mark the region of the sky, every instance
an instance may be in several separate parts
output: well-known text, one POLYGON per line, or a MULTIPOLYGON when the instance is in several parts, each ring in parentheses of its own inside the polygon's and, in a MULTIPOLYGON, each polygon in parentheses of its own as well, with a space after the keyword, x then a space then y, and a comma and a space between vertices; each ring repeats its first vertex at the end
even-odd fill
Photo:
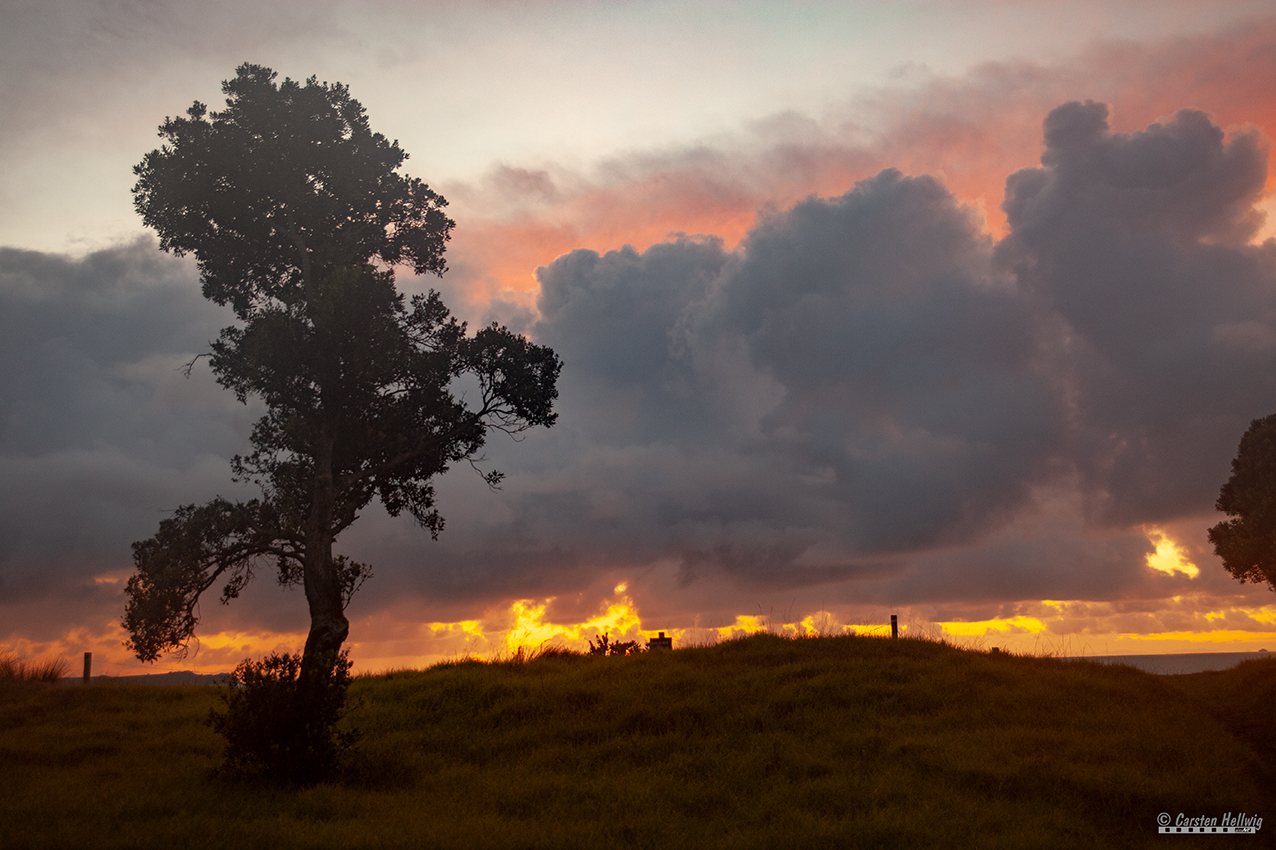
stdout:
POLYGON ((792 634, 881 633, 895 613, 906 633, 1047 655, 1276 650, 1276 602, 1269 587, 1236 583, 1205 540, 1240 437, 1251 420, 1276 412, 1276 222, 1270 149, 1276 126, 1276 15, 1265 2, 278 2, 0 2, 0 537, 0 648, 30 658, 94 653, 96 672, 225 671, 246 657, 301 648, 308 622, 304 597, 263 575, 230 607, 206 598, 192 651, 145 667, 127 654, 120 625, 133 543, 181 504, 254 495, 229 474, 262 407, 237 403, 203 365, 180 371, 234 317, 202 299, 193 262, 162 253, 131 207, 132 166, 157 145, 156 126, 198 100, 220 107, 220 85, 242 61, 349 85, 377 129, 411 154, 404 170, 443 194, 457 223, 442 279, 397 272, 405 293, 435 288, 470 326, 497 321, 554 348, 564 360, 556 426, 516 441, 494 434, 482 465, 507 474, 498 492, 463 465, 437 482, 446 527, 440 539, 371 505, 335 547, 376 572, 347 609, 355 669, 373 671, 558 643, 580 647, 603 630, 623 639, 669 632, 681 646, 764 629, 792 634))

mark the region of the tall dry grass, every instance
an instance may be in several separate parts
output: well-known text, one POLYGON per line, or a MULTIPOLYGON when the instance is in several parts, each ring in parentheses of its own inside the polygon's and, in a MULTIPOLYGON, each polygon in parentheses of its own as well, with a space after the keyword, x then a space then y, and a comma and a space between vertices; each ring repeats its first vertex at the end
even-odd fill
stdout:
POLYGON ((0 650, 0 681, 35 682, 57 682, 68 674, 70 666, 64 659, 55 658, 38 661, 30 661, 19 658, 15 653, 0 650))

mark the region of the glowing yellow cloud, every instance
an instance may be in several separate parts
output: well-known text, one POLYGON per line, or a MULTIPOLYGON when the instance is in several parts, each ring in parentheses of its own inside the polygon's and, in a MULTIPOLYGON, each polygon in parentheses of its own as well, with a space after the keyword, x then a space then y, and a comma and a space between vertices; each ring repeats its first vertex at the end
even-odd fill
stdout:
POLYGON ((480 622, 477 620, 466 620, 453 623, 432 623, 428 624, 429 629, 436 634, 441 633, 450 633, 457 632, 461 634, 467 634, 482 639, 486 638, 480 628, 480 622))
POLYGON ((826 611, 820 611, 808 616, 795 625, 787 624, 783 627, 787 630, 792 629, 800 636, 818 636, 842 634, 857 634, 860 627, 839 623, 834 615, 826 611))
MULTIPOLYGON (((643 628, 642 621, 632 600, 626 593, 629 584, 621 583, 614 588, 615 600, 608 602, 599 614, 575 624, 553 623, 545 620, 545 612, 553 601, 552 597, 538 603, 532 600, 518 600, 510 605, 508 624, 485 631, 478 621, 459 623, 431 623, 428 628, 435 634, 464 632, 487 642, 495 654, 516 654, 522 649, 535 648, 553 643, 576 649, 586 649, 591 639, 606 632, 614 641, 656 637, 656 630, 643 628)), ((737 615, 729 625, 700 629, 712 642, 732 639, 759 633, 772 633, 794 637, 822 636, 843 634, 888 635, 891 628, 886 624, 843 624, 829 611, 817 611, 794 623, 777 623, 764 615, 737 615)), ((667 627, 663 633, 681 644, 693 630, 667 627)))
POLYGON ((1253 619, 1260 622, 1276 624, 1276 606, 1268 605, 1258 609, 1248 609, 1246 613, 1253 619))
MULTIPOLYGON (((601 613, 583 622, 575 624, 560 624, 545 622, 543 618, 547 607, 553 601, 552 597, 539 604, 529 600, 520 600, 513 603, 509 609, 514 621, 505 631, 504 639, 498 642, 510 653, 516 653, 522 647, 538 647, 552 641, 580 649, 586 648, 590 639, 605 632, 616 640, 655 636, 655 632, 641 629, 641 621, 631 598, 626 595, 628 583, 620 583, 613 591, 619 599, 609 603, 601 613)), ((676 629, 669 632, 675 639, 680 639, 686 630, 676 629)))
MULTIPOLYGON (((1230 629, 1228 630, 1163 632, 1147 634, 1120 634, 1112 636, 1117 640, 1143 642, 1189 642, 1197 644, 1226 643, 1236 643, 1244 641, 1273 641, 1273 633, 1230 629)), ((1215 647, 1203 648, 1202 651, 1222 651, 1215 647)))
POLYGON ((1009 633, 1013 631, 1036 633, 1046 631, 1047 627, 1041 620, 1027 616, 1018 615, 1008 618, 998 618, 982 621, 958 622, 936 622, 946 634, 957 636, 984 636, 990 632, 1009 633))
POLYGON ((1191 578, 1196 578, 1199 574, 1199 568, 1187 559, 1182 548, 1161 529, 1154 527, 1145 527, 1144 532, 1148 539, 1156 548, 1155 553, 1147 555, 1146 563, 1151 568, 1172 575, 1175 571, 1183 573, 1191 578))
POLYGON ((709 631, 717 633, 719 639, 726 640, 737 637, 768 631, 768 627, 762 617, 747 615, 738 615, 733 624, 709 629, 709 631))

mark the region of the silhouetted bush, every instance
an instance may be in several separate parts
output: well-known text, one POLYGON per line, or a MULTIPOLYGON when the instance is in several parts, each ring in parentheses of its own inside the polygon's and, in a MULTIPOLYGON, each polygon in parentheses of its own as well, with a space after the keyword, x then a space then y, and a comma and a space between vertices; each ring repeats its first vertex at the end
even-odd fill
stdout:
POLYGON ((360 735, 358 730, 341 731, 335 728, 346 712, 345 697, 351 679, 349 655, 344 651, 334 659, 325 679, 307 684, 300 677, 302 655, 273 653, 262 661, 245 660, 235 670, 221 697, 227 710, 211 712, 207 723, 227 740, 221 772, 234 778, 261 776, 308 786, 331 776, 360 735))
POLYGON ((637 654, 646 650, 638 644, 638 640, 628 641, 610 641, 608 632, 604 632, 599 635, 597 644, 592 638, 589 642, 589 655, 617 655, 624 656, 637 654))

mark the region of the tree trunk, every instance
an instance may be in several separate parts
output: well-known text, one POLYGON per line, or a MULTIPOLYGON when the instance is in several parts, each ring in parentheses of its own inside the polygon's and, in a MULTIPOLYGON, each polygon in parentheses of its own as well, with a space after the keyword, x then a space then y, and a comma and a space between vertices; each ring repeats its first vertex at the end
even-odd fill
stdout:
POLYGON ((348 621, 344 615, 340 585, 332 557, 332 532, 335 501, 335 484, 332 472, 333 438, 325 433, 320 439, 315 459, 315 473, 310 511, 307 524, 304 566, 304 587, 310 611, 311 625, 304 651, 301 676, 307 684, 317 684, 326 680, 348 633, 348 621))
MULTIPOLYGON (((331 420, 328 414, 328 383, 321 380, 320 417, 324 423, 316 442, 314 475, 310 512, 307 521, 303 579, 311 620, 300 673, 304 692, 308 691, 313 695, 327 680, 348 632, 348 622, 344 615, 340 587, 332 558, 333 522, 335 507, 335 483, 333 475, 333 457, 335 442, 331 420)), ((323 316, 314 312, 320 300, 317 282, 313 276, 308 248, 291 223, 288 229, 300 253, 300 262, 310 318, 320 341, 324 338, 323 316)))

